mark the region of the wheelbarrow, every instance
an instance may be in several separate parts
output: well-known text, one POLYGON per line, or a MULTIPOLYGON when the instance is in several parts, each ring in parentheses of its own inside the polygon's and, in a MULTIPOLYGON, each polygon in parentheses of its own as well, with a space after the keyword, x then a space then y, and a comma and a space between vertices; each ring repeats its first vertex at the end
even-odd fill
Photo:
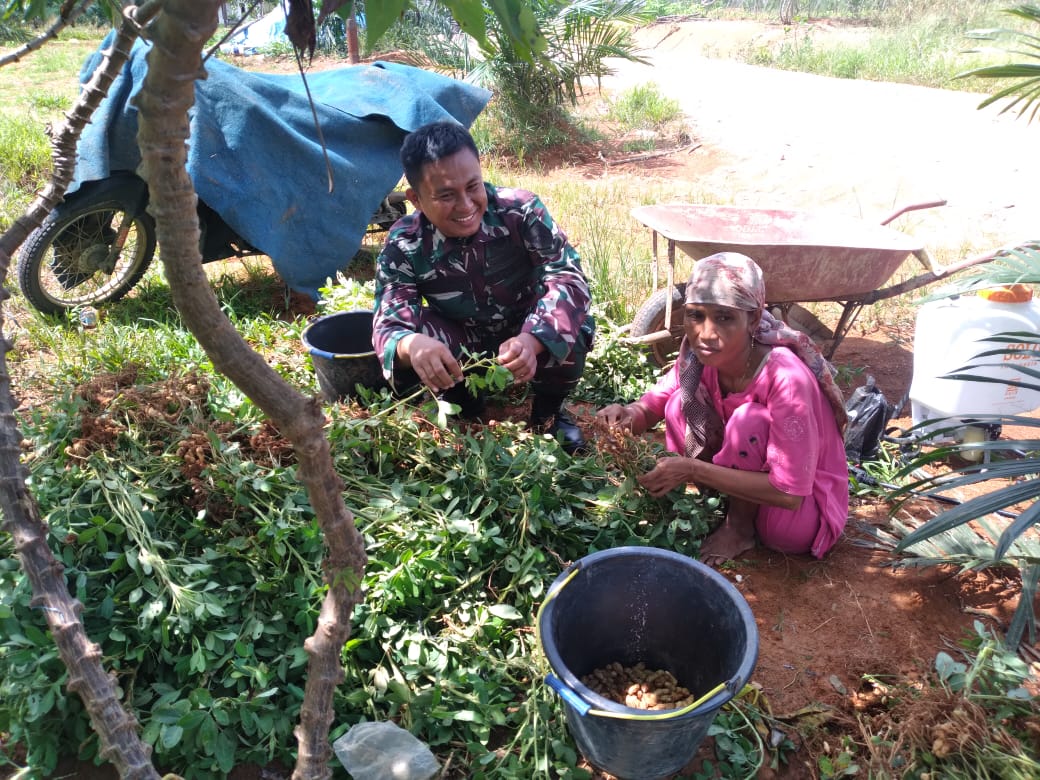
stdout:
POLYGON ((945 266, 939 265, 916 239, 886 226, 904 213, 945 205, 945 201, 934 201, 904 206, 877 225, 848 217, 802 211, 695 204, 667 204, 633 208, 631 215, 652 230, 653 287, 658 288, 660 274, 659 237, 666 240, 666 286, 652 294, 636 313, 625 342, 648 346, 653 362, 664 367, 677 351, 683 335, 683 306, 686 283, 674 281, 676 249, 697 260, 722 251, 735 251, 751 257, 763 270, 768 308, 779 309, 782 317, 796 327, 793 308, 799 303, 825 301, 841 303, 842 312, 824 356, 831 358, 864 306, 909 292, 996 258, 997 251, 945 266), (908 280, 883 287, 910 254, 917 258, 927 271, 908 280))

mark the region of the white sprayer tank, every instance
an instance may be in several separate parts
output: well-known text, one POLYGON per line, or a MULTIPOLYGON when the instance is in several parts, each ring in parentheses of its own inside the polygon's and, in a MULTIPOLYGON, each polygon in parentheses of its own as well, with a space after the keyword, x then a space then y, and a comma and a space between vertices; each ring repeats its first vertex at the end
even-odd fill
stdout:
POLYGON ((976 415, 1011 415, 1029 412, 1040 407, 1040 392, 1006 384, 1009 380, 1031 381, 1015 367, 1037 368, 1040 360, 1025 350, 1035 348, 1024 343, 1010 344, 985 340, 994 335, 1013 332, 1040 333, 1040 304, 1027 289, 1023 294, 1019 284, 1018 302, 1002 302, 993 298, 1012 295, 985 297, 988 293, 933 301, 921 306, 916 320, 913 363, 913 377, 909 395, 913 424, 942 417, 969 419, 976 415), (999 380, 995 382, 982 382, 943 378, 950 373, 965 373, 999 380), (978 353, 995 349, 1008 349, 1009 354, 977 358, 978 353))

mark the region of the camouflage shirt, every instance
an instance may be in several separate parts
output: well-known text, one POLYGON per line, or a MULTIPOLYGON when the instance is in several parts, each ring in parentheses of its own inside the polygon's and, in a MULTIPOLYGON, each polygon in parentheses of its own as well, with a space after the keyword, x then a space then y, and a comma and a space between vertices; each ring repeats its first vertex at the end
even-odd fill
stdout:
POLYGON ((581 331, 591 341, 590 293, 577 253, 537 196, 524 190, 496 187, 485 182, 489 203, 476 234, 463 238, 447 238, 418 211, 399 220, 391 230, 377 261, 373 343, 387 373, 391 372, 400 338, 419 331, 420 306, 424 304, 441 317, 459 323, 469 332, 480 332, 484 350, 520 332, 532 333, 558 361, 567 358, 581 331))

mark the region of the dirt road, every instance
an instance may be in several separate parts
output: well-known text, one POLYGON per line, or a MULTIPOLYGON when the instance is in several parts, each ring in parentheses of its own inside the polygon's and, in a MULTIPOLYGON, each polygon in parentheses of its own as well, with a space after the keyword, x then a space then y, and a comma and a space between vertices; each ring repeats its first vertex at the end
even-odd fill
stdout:
MULTIPOLYGON (((613 91, 653 81, 665 95, 679 100, 689 120, 691 135, 705 146, 697 152, 715 155, 715 164, 703 172, 701 185, 722 202, 748 206, 825 209, 878 221, 905 204, 945 198, 949 205, 903 218, 893 226, 919 237, 943 262, 1040 235, 1040 126, 990 108, 978 111, 979 94, 886 83, 838 79, 758 67, 722 57, 756 41, 772 40, 785 34, 782 27, 760 23, 699 20, 647 27, 636 35, 650 66, 615 60, 617 74, 604 80, 604 87, 613 91)), ((813 33, 820 46, 829 36, 853 36, 857 32, 822 24, 813 33)))

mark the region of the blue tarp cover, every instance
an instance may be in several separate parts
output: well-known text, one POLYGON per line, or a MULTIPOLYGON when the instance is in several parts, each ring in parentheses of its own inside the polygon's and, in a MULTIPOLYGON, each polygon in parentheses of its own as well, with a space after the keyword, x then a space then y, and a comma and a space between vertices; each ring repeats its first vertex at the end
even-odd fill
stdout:
MULTIPOLYGON (((491 93, 474 85, 411 66, 385 62, 344 67, 306 75, 333 170, 334 191, 329 194, 325 163, 301 76, 247 72, 211 57, 206 66, 208 78, 196 81, 196 104, 192 111, 187 168, 201 200, 215 210, 236 232, 272 259, 276 271, 292 289, 314 296, 327 279, 347 265, 360 246, 372 213, 402 177, 398 151, 405 134, 428 122, 453 119, 468 127, 487 103, 491 93)), ((114 171, 135 170, 141 159, 136 140, 137 109, 130 103, 142 84, 150 43, 136 42, 129 60, 80 138, 72 192, 83 182, 107 178, 114 171)), ((83 84, 100 64, 102 51, 111 43, 113 32, 84 65, 79 78, 83 84)))

